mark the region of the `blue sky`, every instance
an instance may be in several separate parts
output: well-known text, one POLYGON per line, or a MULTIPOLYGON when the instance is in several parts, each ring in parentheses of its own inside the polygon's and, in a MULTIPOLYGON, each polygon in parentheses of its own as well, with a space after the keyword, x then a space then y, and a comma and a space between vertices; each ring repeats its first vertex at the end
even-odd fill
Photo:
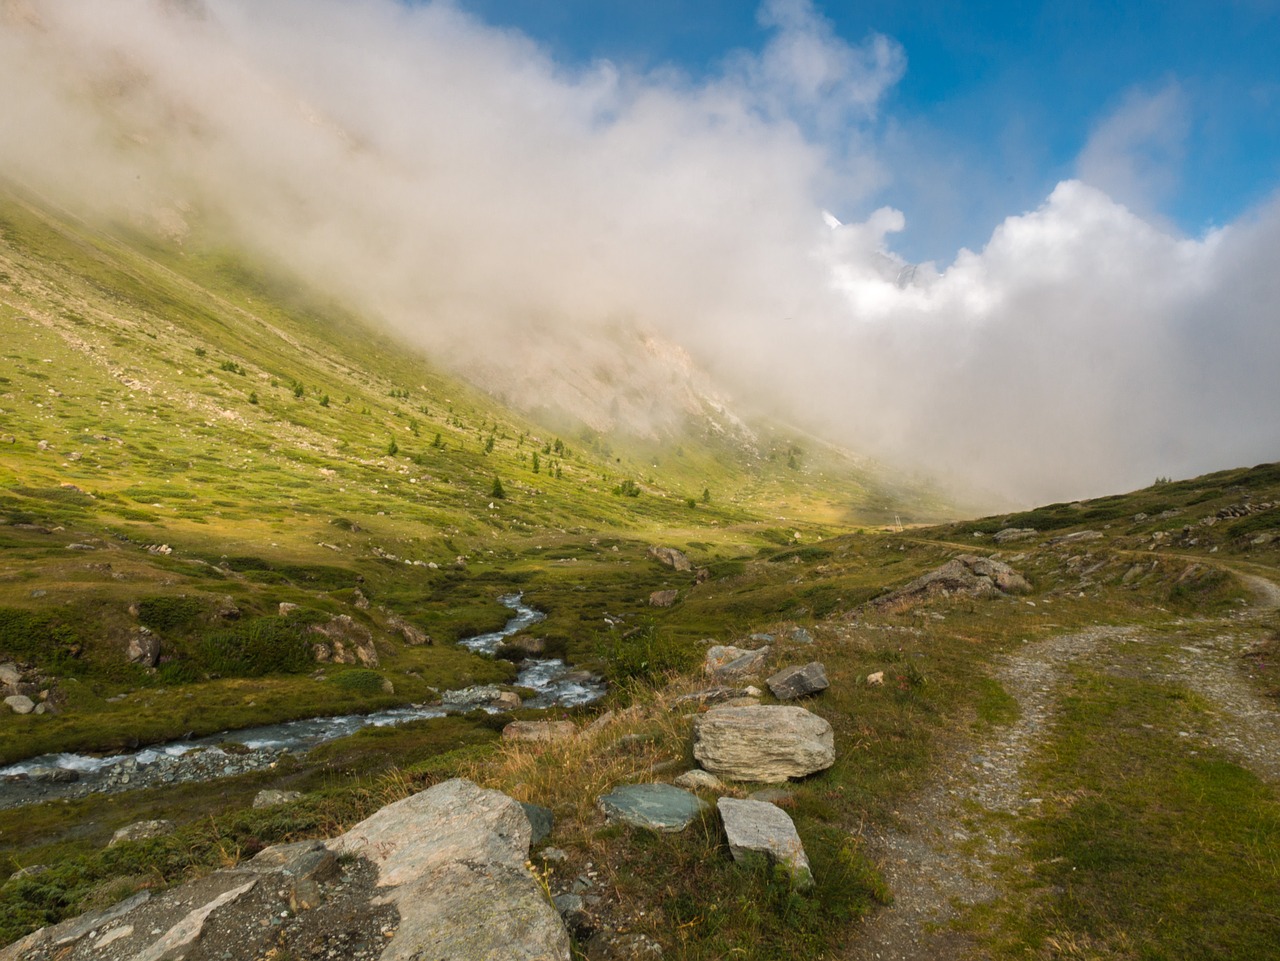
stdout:
MULTIPOLYGON (((1280 1, 1122 3, 1081 0, 1071 3, 840 2, 819 0, 814 5, 843 40, 856 45, 876 31, 900 43, 908 63, 905 75, 883 100, 878 117, 868 125, 891 179, 874 195, 843 209, 837 197, 832 204, 842 219, 858 219, 883 203, 905 211, 907 227, 893 246, 908 259, 950 262, 958 247, 980 248, 1003 217, 1035 208, 1062 179, 1092 173, 1113 196, 1157 222, 1193 237, 1243 216, 1280 187, 1280 1), (1107 176, 1098 163, 1083 171, 1080 160, 1093 135, 1114 116, 1111 133, 1139 166, 1140 190, 1107 176), (1127 117, 1154 98, 1162 108, 1148 127, 1125 134, 1127 117)), ((518 29, 542 45, 559 63, 572 67, 604 58, 643 71, 674 65, 696 81, 714 75, 732 50, 759 50, 769 38, 751 2, 728 0, 617 2, 613 0, 458 0, 460 6, 492 24, 518 29)))

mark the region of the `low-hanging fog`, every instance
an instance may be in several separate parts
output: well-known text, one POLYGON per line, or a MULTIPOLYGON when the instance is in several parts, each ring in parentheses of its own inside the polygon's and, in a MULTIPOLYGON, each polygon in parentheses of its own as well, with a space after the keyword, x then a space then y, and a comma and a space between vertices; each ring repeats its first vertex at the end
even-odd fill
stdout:
POLYGON ((1076 171, 1032 211, 1011 211, 980 251, 960 250, 951 264, 908 266, 892 249, 910 211, 883 210, 844 225, 826 211, 858 211, 896 175, 877 144, 874 122, 910 55, 885 36, 846 44, 801 0, 765 0, 767 46, 727 56, 715 77, 695 81, 674 70, 637 72, 606 63, 569 69, 521 35, 489 27, 447 3, 404 4, 393 0, 0 0, 0 174, 75 208, 145 219, 179 239, 186 223, 225 231, 241 244, 350 302, 462 369, 522 367, 544 381, 572 368, 572 354, 601 347, 622 323, 678 343, 744 403, 777 409, 865 453, 1028 503, 1084 496, 1280 457, 1280 198, 1203 237, 1182 237, 1143 206, 1161 190, 1160 171, 1143 165, 1177 121, 1176 87, 1129 99, 1082 147, 1076 171))

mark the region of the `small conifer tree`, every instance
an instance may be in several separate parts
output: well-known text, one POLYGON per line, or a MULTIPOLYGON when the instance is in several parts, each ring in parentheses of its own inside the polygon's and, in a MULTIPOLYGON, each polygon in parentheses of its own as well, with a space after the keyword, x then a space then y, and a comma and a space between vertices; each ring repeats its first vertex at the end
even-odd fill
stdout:
POLYGON ((490 496, 496 499, 505 499, 506 497, 505 491, 499 477, 495 475, 493 479, 493 484, 491 489, 490 496))

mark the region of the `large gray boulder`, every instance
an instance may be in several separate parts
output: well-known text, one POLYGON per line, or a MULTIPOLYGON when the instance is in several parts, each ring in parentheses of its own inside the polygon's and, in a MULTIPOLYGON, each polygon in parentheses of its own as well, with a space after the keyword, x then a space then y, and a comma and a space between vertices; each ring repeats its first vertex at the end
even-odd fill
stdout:
POLYGON ((823 664, 815 661, 808 664, 788 667, 768 678, 766 682, 774 696, 779 700, 791 700, 817 693, 830 686, 823 664))
POLYGON ((813 879, 808 859, 791 818, 777 805, 764 801, 721 797, 717 804, 724 826, 731 854, 735 861, 743 862, 762 855, 786 868, 798 888, 807 889, 813 887, 813 879))
POLYGON ((774 783, 805 776, 830 767, 834 762, 834 740, 830 723, 803 708, 792 706, 726 706, 713 709, 695 719, 693 731, 693 754, 703 768, 721 777, 740 781, 774 783))
POLYGON ((482 789, 470 781, 455 778, 388 806, 327 845, 336 854, 356 854, 372 861, 378 872, 378 887, 385 890, 376 903, 393 904, 400 914, 400 925, 381 954, 382 961, 407 961, 428 958, 504 961, 570 961, 570 941, 561 919, 525 866, 531 839, 530 821, 519 803, 497 791, 482 789))
POLYGON ((434 959, 570 961, 569 938, 561 919, 526 866, 531 826, 522 806, 510 798, 467 781, 448 781, 383 809, 331 842, 306 841, 269 847, 248 862, 160 892, 145 891, 117 905, 43 928, 0 950, 0 961, 166 961, 202 957, 242 961, 269 956, 365 958, 398 961, 434 959))

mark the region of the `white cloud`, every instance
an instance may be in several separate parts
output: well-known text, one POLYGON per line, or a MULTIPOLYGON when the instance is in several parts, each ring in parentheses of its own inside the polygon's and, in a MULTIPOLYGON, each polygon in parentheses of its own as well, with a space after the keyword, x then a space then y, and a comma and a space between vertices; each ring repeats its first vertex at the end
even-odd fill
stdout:
MULTIPOLYGON (((764 50, 730 58, 721 77, 700 86, 669 72, 638 74, 606 64, 569 72, 523 36, 491 29, 442 2, 405 7, 391 0, 206 0, 201 20, 183 13, 198 5, 146 0, 29 0, 42 28, 0 21, 0 130, 0 167, 10 174, 97 209, 156 212, 184 201, 253 249, 354 303, 444 359, 536 384, 573 377, 610 351, 609 333, 620 321, 668 335, 750 398, 775 402, 857 446, 1031 502, 1077 496, 1280 455, 1280 339, 1275 304, 1280 302, 1280 203, 1206 238, 1185 239, 1138 215, 1144 156, 1176 154, 1177 88, 1131 99, 1096 131, 1080 162, 1095 183, 1063 182, 1039 209, 1006 219, 981 252, 963 251, 946 270, 906 264, 891 251, 905 215, 886 207, 859 224, 822 224, 828 197, 869 196, 884 176, 869 123, 906 64, 900 47, 883 37, 848 45, 804 2, 772 0, 761 13, 774 32, 764 50)), ((661 384, 644 383, 645 402, 662 397, 661 384)))
POLYGON ((1143 215, 1154 216, 1178 184, 1185 143, 1190 130, 1188 103, 1177 81, 1169 81, 1152 94, 1138 88, 1129 90, 1118 107, 1095 127, 1077 160, 1077 176, 1143 215))

